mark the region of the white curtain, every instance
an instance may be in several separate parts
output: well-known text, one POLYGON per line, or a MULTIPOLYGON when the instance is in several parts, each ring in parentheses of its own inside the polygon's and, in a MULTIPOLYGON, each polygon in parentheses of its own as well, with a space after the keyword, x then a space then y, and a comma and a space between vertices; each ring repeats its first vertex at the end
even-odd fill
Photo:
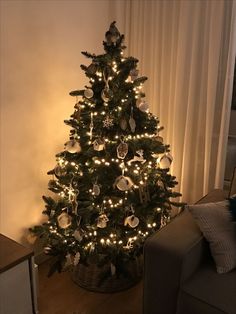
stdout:
POLYGON ((145 85, 146 98, 150 105, 150 110, 160 118, 160 124, 164 126, 164 142, 171 144, 171 150, 174 160, 171 171, 176 176, 179 183, 177 189, 182 193, 184 201, 194 202, 213 188, 222 187, 223 183, 226 150, 233 80, 233 73, 236 45, 236 26, 235 21, 236 5, 235 1, 207 0, 177 0, 173 1, 143 0, 121 0, 115 3, 120 8, 117 17, 121 19, 126 37, 127 54, 137 57, 139 61, 140 74, 148 76, 148 81, 145 85))

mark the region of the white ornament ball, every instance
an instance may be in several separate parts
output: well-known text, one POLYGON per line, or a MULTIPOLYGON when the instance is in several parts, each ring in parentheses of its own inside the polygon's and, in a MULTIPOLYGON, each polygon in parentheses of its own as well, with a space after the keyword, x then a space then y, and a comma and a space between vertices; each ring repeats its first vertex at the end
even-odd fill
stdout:
POLYGON ((93 97, 94 93, 92 89, 89 88, 84 91, 84 96, 89 99, 93 97))
POLYGON ((173 158, 169 153, 167 154, 165 154, 159 158, 158 159, 158 163, 160 168, 162 169, 166 169, 170 168, 173 158))
POLYGON ((144 112, 148 111, 149 107, 148 103, 146 101, 142 100, 140 100, 138 99, 136 103, 137 106, 140 111, 144 112))
POLYGON ((58 165, 54 168, 54 171, 55 175, 59 177, 64 176, 67 174, 67 171, 65 167, 62 167, 58 165))
POLYGON ((133 186, 134 184, 130 177, 125 176, 121 175, 123 176, 120 176, 116 179, 115 184, 115 185, 119 190, 124 191, 130 190, 133 186))
POLYGON ((69 152, 70 153, 77 153, 81 152, 81 147, 79 141, 75 140, 69 140, 69 141, 65 143, 65 150, 69 152))
POLYGON ((71 216, 70 216, 65 212, 64 212, 57 217, 58 224, 60 228, 64 229, 68 228, 71 224, 71 220, 72 220, 71 216))

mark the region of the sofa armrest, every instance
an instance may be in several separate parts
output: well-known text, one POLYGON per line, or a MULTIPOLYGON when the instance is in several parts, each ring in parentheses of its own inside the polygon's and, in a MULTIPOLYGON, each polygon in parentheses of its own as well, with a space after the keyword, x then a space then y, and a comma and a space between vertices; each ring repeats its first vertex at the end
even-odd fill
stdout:
POLYGON ((145 314, 172 314, 176 313, 176 307, 179 289, 181 282, 187 279, 198 267, 202 260, 206 245, 205 241, 200 231, 189 212, 185 210, 170 223, 148 239, 145 243, 144 248, 144 297, 143 308, 145 314))

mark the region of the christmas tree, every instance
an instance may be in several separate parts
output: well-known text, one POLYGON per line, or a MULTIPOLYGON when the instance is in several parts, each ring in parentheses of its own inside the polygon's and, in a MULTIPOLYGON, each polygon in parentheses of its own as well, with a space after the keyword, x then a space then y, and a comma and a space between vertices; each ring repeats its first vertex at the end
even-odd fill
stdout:
POLYGON ((136 258, 142 254, 143 245, 146 239, 169 221, 172 206, 181 206, 181 204, 172 200, 181 195, 173 190, 177 183, 174 176, 169 173, 172 158, 169 151, 169 145, 165 145, 159 133, 163 128, 159 126, 159 120, 149 111, 148 104, 144 98, 143 85, 148 77, 140 76, 137 68, 138 60, 133 57, 124 57, 124 35, 120 34, 114 21, 105 35, 104 47, 105 53, 100 55, 82 52, 91 62, 88 66, 80 65, 90 83, 82 90, 77 90, 70 93, 75 99, 75 109, 69 120, 64 122, 71 127, 69 140, 65 144, 64 150, 56 155, 57 166, 47 173, 53 177, 49 182, 49 190, 55 193, 55 197, 43 197, 47 207, 42 213, 48 217, 47 222, 30 229, 33 233, 45 240, 45 253, 54 256, 54 262, 50 272, 59 271, 66 265, 88 264, 92 262, 101 265, 106 263, 114 266, 111 275, 124 272, 126 262, 136 258))

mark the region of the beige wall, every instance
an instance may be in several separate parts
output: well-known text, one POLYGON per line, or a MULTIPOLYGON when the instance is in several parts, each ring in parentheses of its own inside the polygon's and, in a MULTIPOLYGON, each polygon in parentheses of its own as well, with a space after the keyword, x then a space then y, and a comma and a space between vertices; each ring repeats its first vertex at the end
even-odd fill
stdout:
POLYGON ((87 80, 80 68, 80 64, 89 62, 79 53, 83 50, 96 53, 102 53, 102 40, 109 24, 115 17, 115 10, 111 1, 101 0, 82 0, 14 1, 1 1, 1 209, 0 232, 24 244, 27 228, 42 221, 41 213, 44 207, 41 196, 47 192, 47 185, 49 178, 46 173, 55 166, 55 154, 63 149, 63 145, 68 138, 69 128, 62 122, 73 112, 74 100, 68 93, 72 90, 83 87, 87 80))

